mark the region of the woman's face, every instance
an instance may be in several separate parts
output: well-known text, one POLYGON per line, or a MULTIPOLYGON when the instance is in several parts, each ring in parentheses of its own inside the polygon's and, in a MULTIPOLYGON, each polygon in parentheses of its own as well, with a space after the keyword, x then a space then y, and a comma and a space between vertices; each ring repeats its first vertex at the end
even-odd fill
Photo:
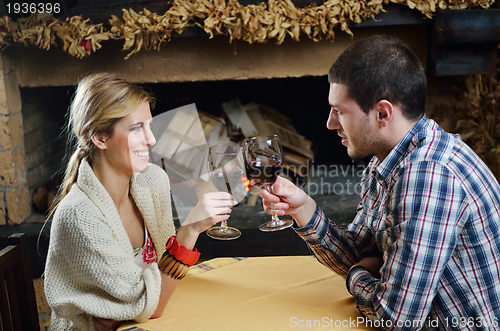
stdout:
POLYGON ((150 110, 149 103, 144 102, 132 113, 126 116, 117 122, 114 128, 114 132, 110 139, 106 139, 106 150, 103 156, 112 167, 112 168, 124 173, 129 176, 133 173, 142 172, 148 170, 149 152, 149 147, 155 144, 156 141, 151 129, 152 118, 150 110))

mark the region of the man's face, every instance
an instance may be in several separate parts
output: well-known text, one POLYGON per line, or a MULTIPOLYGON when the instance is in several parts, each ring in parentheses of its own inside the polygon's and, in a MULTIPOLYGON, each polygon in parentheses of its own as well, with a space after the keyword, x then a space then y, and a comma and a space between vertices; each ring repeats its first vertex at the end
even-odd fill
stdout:
POLYGON ((339 135, 342 139, 342 144, 347 147, 348 155, 352 158, 357 159, 366 157, 377 153, 378 148, 377 123, 373 110, 366 114, 355 101, 347 96, 347 88, 345 84, 330 83, 329 102, 331 109, 327 124, 328 130, 337 130, 339 135))

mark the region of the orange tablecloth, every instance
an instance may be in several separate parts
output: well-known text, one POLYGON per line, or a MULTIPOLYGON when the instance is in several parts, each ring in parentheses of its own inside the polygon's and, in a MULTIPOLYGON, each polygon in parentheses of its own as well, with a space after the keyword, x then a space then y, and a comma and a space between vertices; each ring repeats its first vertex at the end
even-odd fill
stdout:
POLYGON ((312 256, 290 256, 288 257, 261 257, 247 258, 240 261, 230 258, 215 259, 208 261, 199 268, 193 266, 188 275, 179 284, 170 300, 162 317, 157 319, 151 319, 144 323, 124 322, 118 330, 122 331, 207 330, 274 330, 284 330, 297 329, 308 330, 321 329, 344 330, 373 330, 366 326, 366 320, 356 310, 354 301, 345 288, 345 280, 322 265, 312 256), (205 265, 207 269, 216 268, 205 272, 202 270, 205 265))

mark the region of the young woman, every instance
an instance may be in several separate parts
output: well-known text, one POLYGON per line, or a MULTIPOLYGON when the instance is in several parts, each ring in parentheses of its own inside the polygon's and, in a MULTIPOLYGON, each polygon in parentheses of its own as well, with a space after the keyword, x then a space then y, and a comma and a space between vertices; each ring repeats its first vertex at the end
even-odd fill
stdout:
POLYGON ((236 204, 229 193, 219 192, 205 194, 175 234, 172 217, 169 181, 165 171, 149 163, 149 147, 156 143, 150 127, 152 120, 150 109, 154 104, 154 98, 142 88, 112 74, 101 73, 87 76, 79 83, 70 108, 69 127, 77 146, 68 163, 64 179, 53 207, 49 250, 45 271, 45 293, 52 312, 50 330, 111 330, 123 320, 141 321, 161 316, 166 305, 179 280, 199 255, 194 247, 199 234, 214 224, 228 218, 231 211, 227 206, 236 204))

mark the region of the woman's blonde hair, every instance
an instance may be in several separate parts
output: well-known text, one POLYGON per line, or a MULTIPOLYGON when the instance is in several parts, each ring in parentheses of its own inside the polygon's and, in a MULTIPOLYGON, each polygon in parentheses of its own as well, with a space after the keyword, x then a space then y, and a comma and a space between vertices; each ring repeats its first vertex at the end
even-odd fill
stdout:
POLYGON ((150 103, 151 110, 154 106, 155 100, 151 94, 140 87, 121 78, 114 74, 108 73, 97 73, 86 76, 79 82, 70 107, 68 121, 66 129, 68 133, 68 145, 73 147, 69 149, 66 158, 70 155, 62 182, 50 210, 49 218, 52 216, 62 199, 66 196, 77 179, 79 166, 83 158, 86 158, 91 167, 95 161, 95 146, 92 141, 92 137, 99 132, 108 138, 113 135, 115 125, 119 120, 135 111, 142 103, 146 102, 150 103))

